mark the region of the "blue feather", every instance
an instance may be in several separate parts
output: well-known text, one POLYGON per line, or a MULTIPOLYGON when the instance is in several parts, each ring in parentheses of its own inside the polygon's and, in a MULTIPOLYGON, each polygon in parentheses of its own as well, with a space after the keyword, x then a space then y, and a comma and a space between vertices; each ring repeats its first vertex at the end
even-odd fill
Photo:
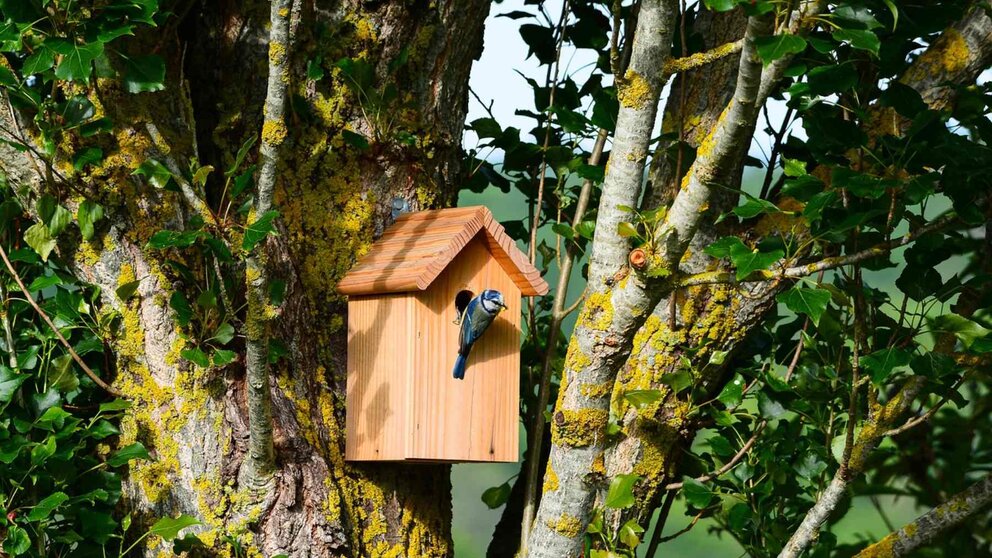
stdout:
POLYGON ((498 291, 486 290, 471 300, 466 307, 462 315, 459 333, 459 351, 453 371, 453 377, 457 379, 463 379, 467 365, 467 359, 474 344, 488 328, 495 319, 501 309, 505 307, 502 296, 498 291), (483 304, 483 300, 487 301, 487 304, 483 304))

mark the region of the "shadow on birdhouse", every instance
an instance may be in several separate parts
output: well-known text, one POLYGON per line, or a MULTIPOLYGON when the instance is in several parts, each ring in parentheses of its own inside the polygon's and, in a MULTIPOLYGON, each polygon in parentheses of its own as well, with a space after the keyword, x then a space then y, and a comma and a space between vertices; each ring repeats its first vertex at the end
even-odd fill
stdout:
POLYGON ((357 461, 516 462, 518 458, 519 384, 521 297, 547 294, 548 286, 485 206, 415 212, 401 215, 336 287, 340 293, 348 295, 347 415, 346 459, 357 461), (471 349, 464 380, 455 379, 451 373, 459 350, 459 317, 472 298, 488 288, 502 292, 506 306, 471 349))

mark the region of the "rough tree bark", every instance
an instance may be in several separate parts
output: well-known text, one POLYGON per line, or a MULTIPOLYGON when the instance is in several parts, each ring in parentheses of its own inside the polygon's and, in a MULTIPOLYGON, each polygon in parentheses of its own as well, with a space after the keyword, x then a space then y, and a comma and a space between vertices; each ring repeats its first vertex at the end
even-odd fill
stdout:
MULTIPOLYGON (((393 198, 403 198, 415 209, 451 201, 460 171, 459 147, 466 109, 469 71, 482 46, 482 26, 490 5, 487 1, 346 2, 306 1, 295 20, 295 45, 268 44, 269 3, 203 2, 173 17, 162 27, 134 38, 132 45, 151 46, 167 60, 167 88, 163 92, 128 95, 115 80, 99 79, 90 96, 99 113, 113 119, 113 132, 94 139, 66 138, 59 160, 70 161, 73 150, 96 143, 106 153, 103 163, 82 173, 60 164, 72 182, 106 207, 108 213, 94 240, 60 245, 61 257, 73 261, 83 277, 102 287, 104 307, 120 312, 120 327, 106 332, 117 368, 113 383, 135 404, 122 424, 122 442, 143 441, 155 459, 134 465, 126 482, 126 504, 139 520, 186 513, 201 519, 200 539, 219 549, 224 535, 238 539, 256 556, 450 556, 450 468, 442 465, 357 465, 343 462, 346 316, 343 298, 335 293, 334 284, 390 221, 393 198), (178 356, 185 343, 168 304, 172 292, 189 288, 178 271, 184 266, 211 283, 217 280, 213 264, 191 260, 178 251, 154 251, 145 245, 152 234, 162 229, 181 230, 202 207, 192 207, 182 195, 154 188, 131 172, 149 156, 179 170, 194 160, 227 169, 244 140, 260 133, 282 151, 273 193, 280 235, 267 243, 265 258, 273 275, 288 286, 284 303, 274 311, 271 333, 287 347, 287 355, 269 367, 276 470, 270 488, 256 493, 238 484, 238 471, 249 447, 243 358, 221 369, 202 370, 178 356), (269 56, 289 52, 287 115, 284 126, 261 126, 269 56), (366 61, 374 68, 373 88, 397 87, 398 96, 386 106, 372 107, 333 62, 343 58, 366 61), (117 286, 139 280, 136 296, 120 301, 117 286), (369 137, 369 147, 347 142, 346 130, 369 137), (307 78, 308 61, 323 68, 323 78, 307 78)), ((25 155, 4 150, 10 179, 47 188, 25 155)), ((244 301, 243 270, 231 270, 225 289, 237 309, 244 301)), ((220 185, 207 182, 207 205, 220 202, 220 185)), ((234 345, 244 351, 240 335, 234 345)))

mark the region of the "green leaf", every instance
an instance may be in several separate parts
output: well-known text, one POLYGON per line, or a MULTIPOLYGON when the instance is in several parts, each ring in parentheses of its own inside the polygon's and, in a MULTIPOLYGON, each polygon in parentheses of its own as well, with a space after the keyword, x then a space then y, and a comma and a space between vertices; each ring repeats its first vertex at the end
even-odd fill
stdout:
POLYGON ((56 241, 51 234, 48 227, 43 223, 39 222, 34 224, 25 231, 23 237, 25 242, 36 252, 41 256, 42 260, 47 261, 48 257, 56 245, 56 241))
POLYGON ((552 226, 552 231, 561 236, 567 239, 573 239, 575 236, 575 231, 568 225, 564 223, 554 223, 552 226))
POLYGON ((784 174, 788 177, 798 177, 807 175, 806 164, 805 162, 795 159, 783 158, 784 162, 784 174))
POLYGON ((224 321, 217 329, 208 341, 216 341, 222 345, 226 344, 232 340, 235 334, 234 326, 224 321))
POLYGON ((369 140, 363 135, 346 129, 341 131, 342 139, 349 145, 363 151, 369 149, 370 145, 369 140))
POLYGON ((647 390, 632 390, 624 392, 624 398, 637 409, 640 410, 651 404, 660 400, 662 396, 661 392, 658 390, 649 389, 647 390))
POLYGON ((74 157, 73 162, 73 168, 77 171, 81 171, 88 165, 99 163, 103 158, 103 152, 101 148, 96 147, 92 147, 84 150, 74 157))
POLYGON ((140 280, 137 280, 128 282, 121 285, 116 289, 115 293, 120 300, 125 301, 133 297, 140 285, 140 280))
POLYGON ((785 34, 762 37, 756 37, 754 42, 759 56, 766 65, 778 59, 790 54, 796 54, 805 50, 807 44, 805 39, 795 35, 785 34))
POLYGON ((91 240, 95 233, 94 224, 103 218, 104 214, 102 205, 89 200, 84 200, 79 204, 76 215, 82 237, 86 240, 91 240))
POLYGON ((735 207, 732 211, 732 213, 743 219, 749 219, 765 213, 773 213, 780 212, 779 208, 771 202, 748 195, 744 193, 747 198, 745 204, 735 207))
POLYGON ((483 492, 481 499, 487 506, 490 509, 496 509, 505 504, 508 500, 511 493, 511 486, 507 483, 500 484, 502 485, 489 488, 483 492))
POLYGON ((736 407, 742 402, 743 396, 743 391, 745 384, 744 378, 739 374, 735 374, 733 378, 723 388, 717 398, 728 407, 736 407))
POLYGON ((100 419, 88 430, 88 434, 95 439, 100 440, 104 439, 108 437, 117 435, 121 432, 114 424, 109 421, 104 419, 100 419))
POLYGON ((706 485, 688 476, 683 476, 683 486, 682 491, 687 503, 697 508, 701 509, 708 506, 714 494, 706 485))
POLYGON ((838 41, 848 42, 852 48, 868 51, 877 56, 880 48, 880 41, 877 35, 873 32, 868 30, 848 29, 838 29, 832 33, 833 38, 838 41))
POLYGON ((82 527, 81 534, 87 538, 91 539, 101 545, 105 544, 118 527, 117 523, 110 514, 84 508, 79 511, 79 521, 82 527))
POLYGON ((859 359, 860 366, 866 370, 869 374, 873 383, 877 385, 882 385, 896 368, 907 366, 910 362, 912 355, 906 350, 899 348, 888 348, 882 350, 876 351, 859 359))
POLYGON ((144 161, 137 169, 132 172, 132 175, 143 175, 153 187, 160 188, 164 188, 172 177, 172 174, 166 166, 155 159, 149 158, 144 161))
POLYGON ((210 364, 209 358, 203 351, 198 348, 193 348, 189 349, 182 349, 180 352, 180 356, 202 368, 207 368, 210 364))
POLYGON ((804 314, 808 316, 815 325, 819 325, 819 321, 826 309, 831 299, 831 295, 829 291, 823 289, 794 287, 788 291, 777 296, 778 300, 786 305, 789 309, 798 314, 804 314))
POLYGON ((620 222, 617 227, 617 231, 620 236, 624 238, 635 238, 639 237, 639 233, 636 225, 628 222, 620 222))
POLYGON ((721 12, 729 11, 735 8, 737 3, 733 0, 704 0, 705 6, 712 11, 721 12))
POLYGON ((622 525, 619 531, 618 537, 621 543, 630 549, 636 549, 641 541, 641 536, 644 532, 644 530, 634 519, 630 519, 622 525))
POLYGON ((8 367, 0 365, 0 404, 5 404, 9 402, 20 387, 30 376, 18 374, 8 367))
POLYGON ((70 498, 65 492, 56 492, 49 495, 36 504, 29 513, 27 517, 29 521, 40 521, 45 519, 57 508, 70 498))
POLYGON ((165 63, 161 56, 155 55, 147 55, 130 58, 125 58, 124 86, 128 92, 134 94, 139 93, 160 91, 165 89, 165 63))
POLYGON ((212 358, 213 365, 219 367, 229 364, 237 358, 237 353, 233 351, 221 349, 218 349, 214 351, 212 358))
POLYGON ((199 231, 159 231, 152 235, 148 243, 149 247, 157 249, 176 248, 186 248, 193 245, 198 240, 207 236, 205 232, 199 231))
POLYGON ((273 222, 275 218, 279 216, 279 211, 270 210, 257 219, 246 228, 242 244, 242 249, 249 252, 269 234, 274 232, 275 228, 273 222))
POLYGON ((663 374, 659 381, 660 383, 670 386, 673 392, 679 393, 692 385, 692 375, 688 369, 681 369, 676 371, 670 372, 663 374))
POLYGON ((607 508, 618 509, 623 509, 628 508, 634 505, 635 501, 633 493, 633 487, 639 481, 641 477, 635 474, 619 474, 611 480, 604 503, 607 508))
POLYGON ((25 553, 31 548, 31 541, 28 532, 24 529, 16 525, 13 525, 9 527, 3 543, 3 549, 10 557, 15 557, 25 553))
POLYGON ((40 276, 33 280, 27 289, 32 292, 36 292, 52 286, 62 284, 62 279, 57 275, 50 275, 46 276, 40 276))
POLYGON ((91 43, 79 44, 69 40, 59 39, 47 39, 44 44, 63 57, 55 69, 55 75, 58 79, 68 81, 88 81, 92 73, 92 62, 104 52, 104 46, 102 42, 96 41, 91 43))
POLYGON ((747 249, 746 245, 738 238, 733 236, 727 236, 716 241, 704 249, 704 253, 715 258, 728 258, 731 254, 732 250, 747 249))
POLYGON ((758 405, 761 415, 766 419, 771 420, 779 417, 786 413, 786 410, 782 404, 762 392, 758 394, 758 405))
POLYGON ((192 317, 193 313, 191 306, 183 293, 178 290, 171 295, 169 305, 175 311, 177 320, 180 326, 184 327, 188 325, 192 317))
POLYGON ((819 477, 827 468, 827 463, 821 461, 813 452, 808 452, 802 460, 795 466, 795 470, 798 475, 808 480, 813 480, 819 477))
POLYGON ((42 46, 35 51, 32 55, 25 59, 22 69, 22 74, 25 76, 41 73, 51 68, 54 64, 54 53, 46 47, 42 46))
POLYGON ((741 280, 756 271, 765 270, 784 257, 784 251, 780 249, 773 250, 769 252, 761 252, 758 248, 750 249, 742 243, 731 247, 730 259, 737 269, 736 274, 737 280, 741 280))
POLYGON ((497 138, 501 136, 503 131, 498 122, 492 118, 481 118, 471 121, 469 127, 481 138, 497 138))
POLYGON ((154 536, 158 536, 167 541, 171 541, 176 538, 181 530, 185 528, 202 524, 199 520, 191 516, 183 514, 176 518, 163 518, 156 521, 148 531, 149 535, 154 536))
POLYGON ((954 334, 963 344, 968 349, 976 341, 974 340, 987 336, 990 331, 975 322, 956 314, 947 314, 938 317, 933 320, 932 328, 936 331, 948 332, 954 334))
POLYGON ((140 459, 150 459, 150 456, 144 446, 140 443, 136 442, 118 450, 107 459, 107 463, 113 467, 118 467, 124 465, 133 460, 140 459))
POLYGON ((130 401, 123 399, 115 399, 115 400, 99 405, 99 413, 108 413, 126 410, 132 407, 132 403, 130 401))
POLYGON ((47 221, 47 225, 50 233, 53 238, 59 235, 71 221, 72 217, 69 211, 61 205, 56 205, 53 213, 47 221))
POLYGON ((57 448, 56 440, 53 435, 49 435, 43 443, 39 443, 32 448, 30 454, 30 461, 33 466, 37 466, 43 463, 54 454, 57 448))

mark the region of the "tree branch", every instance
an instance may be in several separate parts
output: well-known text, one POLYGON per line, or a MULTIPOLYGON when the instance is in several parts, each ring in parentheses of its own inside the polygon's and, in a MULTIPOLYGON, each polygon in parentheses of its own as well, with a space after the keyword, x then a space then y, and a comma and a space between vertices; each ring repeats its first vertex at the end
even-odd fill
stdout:
MULTIPOLYGON (((711 473, 693 479, 699 482, 707 482, 717 478, 734 468, 739 462, 751 449, 757 440, 760 434, 767 425, 767 421, 764 420, 759 423, 751 437, 731 459, 730 461, 711 473)), ((678 482, 674 483, 670 483, 664 486, 664 490, 676 490, 680 489, 684 486, 684 482, 678 482)))
POLYGON ((664 71, 666 75, 687 71, 701 67, 741 51, 744 43, 743 39, 726 43, 704 52, 699 52, 683 57, 675 59, 671 59, 665 64, 664 71))
MULTIPOLYGON (((275 457, 273 445, 273 426, 268 361, 269 327, 268 271, 264 265, 264 241, 246 258, 246 276, 248 307, 246 321, 246 369, 249 433, 249 450, 242 469, 242 477, 250 487, 259 488, 266 486, 275 469, 275 457)), ((252 219, 258 219, 271 209, 279 157, 279 149, 288 132, 285 120, 285 108, 287 85, 289 81, 289 53, 292 41, 291 30, 291 10, 294 0, 272 0, 270 12, 269 67, 260 152, 261 165, 252 219)))
POLYGON ((770 16, 750 17, 740 58, 738 78, 734 94, 714 128, 701 144, 697 152, 697 157, 684 179, 664 221, 655 233, 654 238, 657 248, 656 261, 652 262, 655 272, 664 276, 675 272, 699 225, 710 201, 713 185, 727 182, 727 173, 737 165, 730 164, 742 155, 741 144, 747 142, 758 112, 757 101, 762 72, 762 66, 754 43, 756 38, 770 34, 772 23, 770 16))
POLYGON ((918 548, 931 542, 940 535, 962 523, 987 506, 992 502, 992 475, 988 475, 978 482, 889 535, 859 552, 855 558, 866 558, 880 556, 894 558, 906 555, 918 548))
POLYGON ((597 489, 585 480, 595 459, 603 450, 609 403, 608 393, 590 393, 581 386, 610 384, 630 351, 631 339, 661 294, 647 288, 641 279, 633 276, 618 284, 616 277, 629 272, 626 266, 629 241, 618 233, 618 225, 630 218, 621 206, 636 206, 640 197, 644 170, 661 90, 664 63, 669 54, 677 0, 643 0, 640 8, 629 67, 618 84, 620 105, 612 152, 602 189, 590 259, 587 295, 570 342, 552 428, 552 447, 547 468, 558 477, 559 487, 544 494, 523 555, 554 558, 577 555, 581 550, 583 535, 597 489))
POLYGON ((681 287, 726 283, 740 283, 801 278, 820 272, 861 262, 873 258, 885 255, 896 249, 909 244, 926 234, 942 229, 954 223, 958 217, 954 214, 949 213, 899 238, 886 241, 864 250, 847 255, 830 257, 811 263, 783 268, 777 271, 764 270, 755 272, 738 281, 733 273, 722 271, 705 272, 684 277, 677 283, 681 287))

